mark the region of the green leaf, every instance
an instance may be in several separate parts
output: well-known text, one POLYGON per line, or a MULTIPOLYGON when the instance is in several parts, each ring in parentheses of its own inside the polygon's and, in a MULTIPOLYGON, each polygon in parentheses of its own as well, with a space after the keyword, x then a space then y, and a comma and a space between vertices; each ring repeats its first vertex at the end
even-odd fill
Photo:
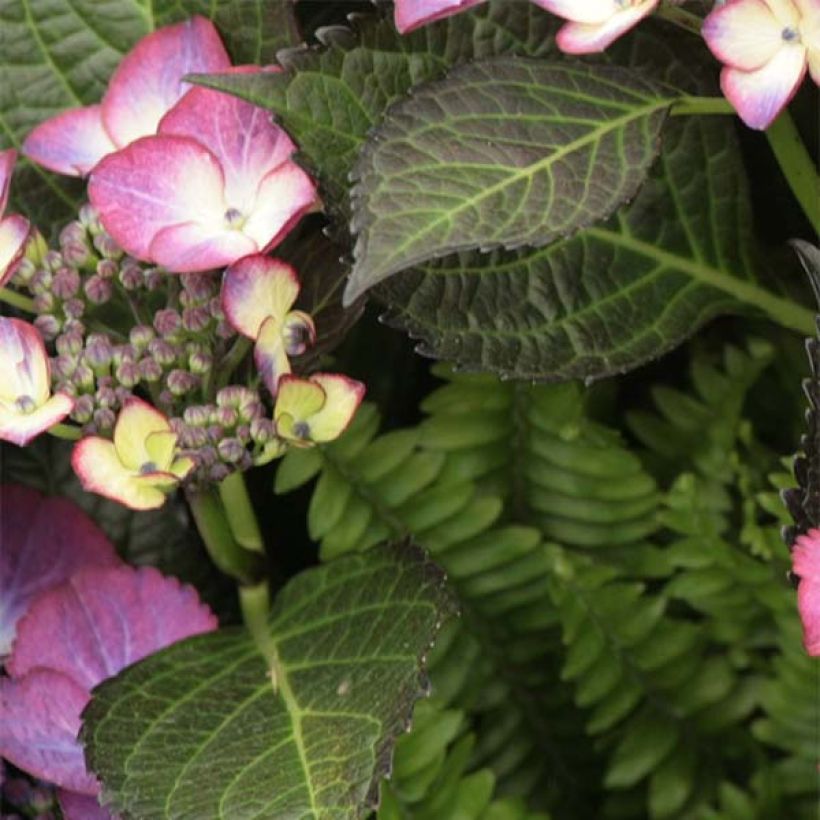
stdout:
MULTIPOLYGON (((206 5, 199 0, 0 0, 0 148, 19 147, 29 131, 42 121, 66 109, 99 101, 114 69, 136 41, 158 27, 199 14, 209 16, 218 27, 235 62, 272 62, 278 49, 300 42, 290 0, 214 0, 206 5)), ((48 221, 65 221, 73 217, 86 189, 81 181, 58 176, 22 160, 12 186, 13 207, 30 216, 46 234, 51 227, 48 221)))
POLYGON ((318 32, 322 46, 279 53, 278 58, 286 72, 273 74, 215 76, 196 78, 202 84, 225 90, 272 110, 299 147, 301 161, 321 182, 327 208, 348 217, 348 177, 370 130, 380 122, 389 105, 402 98, 413 85, 441 77, 453 64, 503 54, 542 56, 556 53, 553 36, 558 27, 557 20, 532 4, 494 0, 469 11, 423 27, 407 35, 399 35, 391 19, 365 18, 352 20, 353 31, 336 26, 318 32))
POLYGON ((638 190, 658 152, 660 131, 670 107, 681 94, 626 67, 555 63, 505 57, 475 63, 456 69, 440 82, 429 85, 389 111, 382 125, 372 134, 354 170, 353 229, 357 235, 356 260, 344 298, 353 299, 387 277, 421 263, 459 250, 542 246, 606 217, 638 190))
POLYGON ((455 608, 442 572, 416 548, 403 545, 373 550, 304 572, 289 583, 278 596, 270 620, 270 646, 264 659, 245 630, 228 629, 182 642, 135 665, 95 689, 84 717, 83 739, 89 765, 102 781, 104 799, 117 811, 132 817, 171 818, 232 818, 240 817, 359 818, 375 800, 379 779, 389 770, 394 742, 407 725, 413 703, 424 693, 422 675, 427 653, 441 625, 455 608))

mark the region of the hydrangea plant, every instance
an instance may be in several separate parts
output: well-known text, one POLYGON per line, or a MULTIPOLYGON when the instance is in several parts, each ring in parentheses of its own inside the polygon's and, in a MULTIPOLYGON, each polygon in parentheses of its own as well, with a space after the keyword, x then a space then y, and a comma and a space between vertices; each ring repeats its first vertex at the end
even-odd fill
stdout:
POLYGON ((820 5, 816 0, 333 0, 154 0, 149 9, 132 0, 0 0, 0 429, 5 469, 0 494, 0 790, 15 816, 97 818, 431 818, 803 818, 815 814, 819 712, 815 660, 820 654, 820 327, 798 260, 820 299, 820 183, 816 167, 820 5))

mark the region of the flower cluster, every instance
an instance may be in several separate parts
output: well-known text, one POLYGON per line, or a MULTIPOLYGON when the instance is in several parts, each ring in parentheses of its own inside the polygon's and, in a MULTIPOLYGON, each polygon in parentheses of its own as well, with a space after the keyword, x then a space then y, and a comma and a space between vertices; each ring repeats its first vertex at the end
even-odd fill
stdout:
MULTIPOLYGON (((68 111, 38 126, 24 143, 26 155, 55 171, 89 177, 90 202, 59 234, 59 249, 49 250, 39 234, 8 253, 13 286, 30 295, 35 324, 0 317, 0 437, 22 445, 66 418, 81 436, 71 460, 84 488, 136 509, 155 509, 175 487, 216 481, 285 453, 288 445, 302 446, 335 439, 347 426, 363 396, 363 385, 333 374, 315 374, 306 380, 292 375, 292 361, 316 341, 312 316, 294 307, 301 287, 295 269, 265 254, 317 201, 313 182, 291 158, 295 146, 262 110, 231 96, 185 84, 183 76, 194 71, 256 71, 251 67, 233 69, 212 24, 203 17, 159 30, 140 41, 115 72, 101 104, 68 111), (294 384, 304 384, 314 397, 308 408, 294 403, 294 384), (255 368, 246 366, 253 341, 255 368), (279 418, 297 420, 296 432, 279 418), (287 376, 289 389, 279 392, 280 381, 287 376)), ((4 203, 14 155, 10 154, 2 169, 4 203)))
MULTIPOLYGON (((820 4, 815 0, 719 0, 704 22, 702 32, 708 46, 725 66, 721 74, 721 89, 745 124, 754 129, 767 129, 797 91, 808 70, 816 84, 820 84, 820 4)), ((614 41, 656 10, 660 0, 530 0, 535 4, 567 21, 556 36, 556 44, 562 51, 572 54, 587 54, 603 51, 614 41)), ((486 0, 395 0, 395 24, 402 33, 478 5, 486 0)))
POLYGON ((110 814, 96 801, 101 785, 86 768, 82 749, 77 739, 82 713, 94 686, 129 665, 184 638, 216 629, 218 622, 207 606, 201 603, 195 591, 149 567, 135 569, 123 563, 102 531, 76 506, 62 497, 46 497, 23 486, 3 485, 4 513, 0 527, 3 549, 0 555, 0 651, 7 676, 0 678, 0 755, 24 771, 56 785, 63 816, 71 820, 110 819, 110 814))

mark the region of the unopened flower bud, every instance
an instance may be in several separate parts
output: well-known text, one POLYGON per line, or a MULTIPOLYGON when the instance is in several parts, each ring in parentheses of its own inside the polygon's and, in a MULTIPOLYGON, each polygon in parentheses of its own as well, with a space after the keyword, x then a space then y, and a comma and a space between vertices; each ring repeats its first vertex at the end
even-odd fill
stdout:
POLYGON ((315 326, 312 319, 308 314, 301 311, 293 311, 286 317, 283 332, 283 337, 286 353, 290 356, 300 355, 314 343, 316 335, 315 326))
POLYGON ((130 389, 121 385, 119 385, 114 388, 117 401, 120 405, 124 405, 133 395, 130 389))
POLYGON ((98 252, 105 258, 117 260, 123 256, 123 251, 107 233, 101 232, 94 236, 93 243, 98 252))
POLYGON ((56 338, 56 348, 59 355, 70 357, 76 357, 83 351, 83 339, 80 334, 70 333, 65 333, 56 338))
POLYGON ((64 355, 59 355, 52 360, 52 375, 62 382, 70 379, 78 363, 76 356, 64 355))
POLYGON ((202 375, 208 373, 212 369, 213 361, 211 355, 203 352, 196 352, 189 357, 189 368, 193 373, 202 375))
POLYGON ((52 293, 47 291, 34 296, 34 309, 39 313, 47 313, 53 310, 56 304, 55 299, 52 293))
POLYGON ((149 344, 155 337, 154 329, 146 325, 136 325, 129 331, 129 341, 138 352, 145 350, 149 344))
POLYGON ((41 267, 36 270, 28 283, 29 289, 34 296, 49 293, 52 281, 52 274, 50 270, 44 267, 41 267))
POLYGON ((234 464, 240 461, 245 451, 243 444, 236 438, 225 438, 220 441, 217 447, 219 455, 223 460, 229 463, 234 464))
POLYGON ((84 285, 84 292, 91 303, 99 305, 109 301, 113 294, 113 287, 112 280, 108 278, 104 278, 98 275, 94 275, 87 280, 84 285))
POLYGON ((102 229, 99 223, 99 219, 97 211, 90 203, 85 203, 80 209, 78 215, 79 222, 91 233, 99 233, 102 229))
POLYGON ((238 408, 245 397, 245 392, 246 388, 236 385, 221 388, 217 393, 216 398, 217 405, 221 407, 231 407, 238 408))
POLYGON ((147 288, 151 291, 157 290, 166 280, 167 274, 162 268, 152 268, 144 271, 144 281, 147 288))
POLYGON ((249 422, 265 414, 265 406, 259 401, 258 397, 254 397, 254 399, 242 403, 239 409, 240 419, 245 422, 249 422))
POLYGON ((211 413, 211 407, 204 405, 192 405, 184 409, 183 416, 185 423, 193 427, 204 427, 210 423, 211 413))
POLYGON ((210 441, 214 443, 218 443, 224 436, 224 431, 222 427, 217 424, 211 424, 207 429, 207 433, 210 441))
POLYGON ((224 318, 224 313, 222 307, 221 301, 219 297, 213 297, 208 304, 208 309, 211 316, 218 321, 222 321, 224 318))
POLYGON ((221 320, 217 322, 216 331, 217 336, 222 339, 231 339, 237 335, 233 327, 225 320, 221 320))
POLYGON ((116 392, 113 388, 105 386, 107 387, 99 387, 95 395, 96 402, 99 407, 115 409, 118 406, 119 402, 116 392))
POLYGON ((209 471, 209 477, 212 482, 218 483, 224 480, 231 472, 230 468, 226 465, 222 463, 217 463, 212 466, 209 471))
POLYGON ((253 419, 250 425, 250 436, 257 444, 265 444, 273 440, 275 433, 275 428, 271 419, 261 417, 253 419))
POLYGON ((123 386, 129 388, 136 386, 140 380, 140 373, 139 366, 133 362, 124 361, 116 367, 115 374, 117 381, 123 386))
POLYGON ((150 356, 162 366, 169 366, 175 363, 178 358, 178 352, 173 345, 163 339, 154 339, 149 344, 147 349, 150 356))
POLYGON ((61 323, 54 314, 43 314, 34 319, 35 326, 46 341, 52 340, 60 333, 61 327, 61 323))
POLYGON ((182 319, 182 325, 187 331, 196 333, 205 330, 209 325, 211 321, 211 317, 209 311, 204 307, 191 307, 183 310, 182 319))
POLYGON ((148 358, 144 358, 138 364, 140 376, 146 383, 156 383, 162 378, 163 370, 161 366, 156 360, 148 358))
POLYGON ((208 444, 208 436, 206 430, 198 427, 186 427, 182 434, 181 441, 182 446, 194 449, 198 449, 208 444))
POLYGON ((43 258, 43 268, 50 272, 54 272, 63 266, 64 261, 61 254, 57 251, 53 250, 48 250, 43 258))
POLYGON ((125 289, 131 291, 140 287, 143 283, 144 278, 142 269, 137 263, 130 260, 126 260, 119 269, 119 281, 125 289))
POLYGON ((202 302, 209 299, 216 290, 216 285, 213 274, 207 273, 190 273, 180 275, 180 280, 184 291, 180 295, 181 300, 186 294, 196 302, 202 302))
POLYGON ((69 299, 75 296, 79 290, 80 284, 80 278, 78 273, 75 269, 68 267, 62 267, 55 273, 52 281, 51 290, 54 295, 63 300, 69 299))
POLYGON ((25 250, 25 259, 34 264, 35 268, 41 266, 49 249, 48 244, 40 231, 35 226, 31 231, 25 250))
POLYGON ((94 398, 88 394, 80 396, 75 402, 71 414, 71 418, 79 424, 85 424, 91 421, 93 417, 95 406, 94 398))
POLYGON ((177 335, 182 327, 182 319, 178 312, 172 309, 161 309, 154 315, 154 327, 160 336, 168 338, 172 338, 177 335))
POLYGON ((70 319, 78 319, 83 316, 85 309, 85 304, 80 298, 73 298, 63 303, 63 311, 66 317, 70 319))
POLYGON ((114 260, 108 259, 102 259, 97 264, 95 270, 97 275, 104 279, 112 279, 119 274, 120 268, 114 260))
POLYGON ((114 411, 108 408, 99 408, 94 413, 93 420, 94 424, 99 432, 104 432, 113 429, 116 419, 114 411))
POLYGON ((129 344, 122 344, 114 347, 112 354, 112 361, 117 365, 125 362, 134 363, 138 360, 138 355, 135 349, 129 344))
POLYGON ((209 445, 205 445, 199 448, 198 459, 199 462, 202 466, 207 467, 213 465, 218 461, 218 455, 215 447, 209 445))
POLYGON ((177 369, 171 371, 166 378, 166 385, 168 390, 175 396, 182 396, 189 392, 198 386, 200 380, 195 376, 187 371, 177 369))
POLYGON ((93 390, 95 381, 93 371, 86 363, 79 362, 72 375, 72 380, 79 389, 85 391, 93 390))
POLYGON ((85 334, 86 330, 84 323, 80 319, 70 318, 63 323, 63 332, 82 336, 85 334))
POLYGON ((84 245, 77 243, 75 244, 69 244, 62 246, 62 255, 66 263, 76 268, 82 267, 89 263, 93 258, 90 249, 84 245))
POLYGON ((245 446, 250 440, 250 429, 249 425, 245 424, 239 424, 235 429, 234 433, 235 437, 241 441, 245 446))
POLYGON ((109 340, 105 337, 95 336, 95 338, 87 340, 84 355, 84 361, 98 374, 103 374, 107 373, 113 357, 113 348, 109 340))
POLYGON ((27 255, 21 260, 14 276, 14 281, 24 284, 28 284, 35 274, 38 268, 34 260, 30 259, 27 255))
POLYGON ((231 428, 235 426, 239 419, 238 413, 236 409, 231 407, 218 407, 211 413, 211 422, 225 428, 231 428))

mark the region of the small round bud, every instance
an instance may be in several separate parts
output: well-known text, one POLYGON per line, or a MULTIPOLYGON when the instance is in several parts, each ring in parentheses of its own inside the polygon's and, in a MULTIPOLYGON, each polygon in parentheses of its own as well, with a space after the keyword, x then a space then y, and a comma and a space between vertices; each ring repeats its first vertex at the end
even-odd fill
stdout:
POLYGON ((143 325, 136 325, 129 331, 129 341, 138 352, 145 350, 149 344, 155 337, 154 329, 149 326, 143 325))
POLYGON ((181 442, 184 447, 198 449, 207 445, 209 440, 206 430, 196 427, 186 427, 182 434, 181 442))
POLYGON ((212 320, 209 311, 204 307, 191 307, 183 310, 182 319, 182 324, 185 329, 190 332, 197 333, 206 329, 212 320))
POLYGON ((95 380, 93 371, 86 363, 79 362, 72 375, 72 380, 79 389, 85 391, 93 390, 95 386, 95 380))
POLYGON ((34 296, 49 293, 53 277, 51 271, 45 267, 41 267, 36 270, 28 283, 29 290, 34 296))
POLYGON ((121 405, 124 405, 133 395, 131 391, 127 388, 121 385, 119 385, 114 387, 115 393, 117 398, 117 402, 121 405))
POLYGON ((105 387, 99 387, 95 395, 96 399, 96 403, 99 407, 115 409, 118 405, 120 403, 116 392, 113 388, 107 386, 105 387))
POLYGON ((113 429, 116 421, 116 416, 113 410, 106 408, 99 408, 94 413, 93 418, 93 422, 99 432, 104 432, 113 429))
POLYGON ((275 428, 271 419, 259 417, 254 419, 250 424, 250 436, 255 443, 259 444, 265 444, 273 440, 275 436, 275 428))
POLYGON ((237 424, 239 417, 237 410, 231 407, 218 407, 211 413, 211 422, 225 428, 232 428, 237 424))
POLYGON ((85 226, 80 222, 76 220, 65 225, 60 232, 59 237, 59 243, 61 247, 67 244, 78 243, 84 243, 87 237, 87 232, 85 226))
POLYGON ((110 342, 106 337, 99 334, 94 334, 94 337, 87 340, 84 355, 84 359, 90 367, 98 373, 106 373, 111 363, 113 356, 113 348, 110 342))
POLYGON ((37 266, 35 262, 27 257, 24 257, 20 262, 18 267, 14 276, 14 280, 23 284, 28 284, 35 274, 37 270, 37 266))
POLYGON ((85 334, 86 330, 84 323, 80 319, 70 318, 65 321, 63 325, 63 332, 82 336, 85 334))
POLYGON ((117 366, 115 372, 116 379, 123 387, 131 388, 137 385, 140 380, 140 373, 139 366, 133 362, 124 361, 117 366))
POLYGON ((112 279, 118 275, 120 268, 114 260, 108 259, 102 259, 97 264, 95 269, 97 275, 104 279, 112 279))
POLYGON ((200 380, 195 376, 187 371, 176 369, 170 372, 166 379, 166 385, 168 390, 175 396, 182 396, 189 392, 198 386, 200 380))
POLYGON ((223 461, 233 464, 239 463, 245 451, 243 444, 236 438, 224 438, 218 443, 217 448, 219 455, 223 461))
POLYGON ((126 290, 132 291, 140 287, 143 283, 143 272, 140 266, 136 263, 130 260, 126 260, 120 268, 119 273, 119 281, 126 290))
POLYGON ((61 323, 54 314, 43 314, 36 317, 34 321, 35 326, 46 341, 52 340, 60 333, 61 327, 61 323))
POLYGON ((144 272, 144 278, 145 284, 148 290, 152 291, 156 290, 163 285, 167 278, 167 274, 162 268, 150 268, 144 272))
POLYGON ((250 426, 247 424, 239 424, 235 429, 234 433, 235 437, 241 441, 245 445, 249 443, 251 438, 250 435, 250 426))
POLYGON ((252 401, 243 402, 239 409, 240 419, 245 422, 249 422, 265 414, 265 408, 261 401, 260 402, 257 396, 252 401))
POLYGON ((67 264, 75 268, 83 267, 91 261, 93 257, 89 248, 85 245, 77 243, 63 245, 61 249, 62 256, 67 264))
POLYGON ((180 275, 180 280, 185 293, 186 293, 194 300, 200 303, 207 300, 213 295, 216 290, 216 283, 213 274, 207 273, 189 273, 180 275))
POLYGON ((83 349, 83 339, 80 334, 70 333, 65 333, 56 338, 56 348, 59 355, 73 358, 79 356, 83 349))
POLYGON ((93 245, 103 257, 116 260, 120 259, 123 255, 123 251, 107 233, 101 232, 94 236, 93 245))
POLYGON ((141 378, 148 383, 156 383, 162 378, 163 372, 162 366, 155 359, 145 358, 140 361, 138 366, 141 378))
POLYGON ((174 364, 179 357, 178 352, 173 345, 163 339, 153 339, 148 346, 148 354, 162 366, 169 366, 174 364))
POLYGON ((78 319, 82 317, 85 311, 85 305, 82 299, 77 298, 73 298, 63 303, 63 312, 68 319, 78 319))
POLYGON ((216 331, 217 336, 222 339, 230 339, 236 336, 237 334, 233 327, 225 320, 221 320, 217 322, 216 331))
POLYGON ((52 372, 55 377, 62 381, 70 379, 78 363, 76 356, 64 355, 59 355, 52 360, 52 372))
POLYGON ((286 316, 283 332, 283 337, 286 353, 290 356, 300 355, 315 342, 316 334, 315 326, 312 319, 308 314, 301 311, 293 311, 286 316))
POLYGON ((216 402, 219 407, 231 407, 238 408, 242 402, 245 388, 237 385, 233 385, 222 388, 218 391, 216 397, 216 402))
POLYGON ((166 407, 172 407, 175 401, 175 398, 172 392, 166 388, 161 391, 159 395, 159 405, 166 407))
POLYGON ((221 301, 219 297, 213 297, 208 304, 208 310, 212 317, 218 321, 224 320, 224 313, 222 307, 221 301))
POLYGON ((224 480, 232 472, 227 465, 218 463, 212 466, 209 471, 209 478, 213 483, 218 483, 224 480))
POLYGON ((80 277, 78 273, 75 269, 68 267, 62 267, 55 273, 52 281, 51 290, 54 295, 63 300, 69 299, 75 296, 79 290, 80 284, 80 277))
POLYGON ((154 315, 154 327, 160 336, 168 338, 172 338, 176 336, 182 327, 182 319, 178 312, 172 309, 161 309, 154 315))
POLYGON ((203 375, 211 371, 213 364, 213 359, 209 354, 202 352, 196 352, 189 357, 189 368, 192 373, 203 375))
POLYGON ((61 254, 57 251, 53 250, 49 250, 43 257, 43 268, 50 272, 53 272, 62 267, 64 261, 61 254))
POLYGON ((218 443, 224 436, 224 431, 222 427, 216 424, 211 424, 207 429, 207 433, 210 441, 214 443, 218 443))
POLYGON ((74 404, 71 414, 71 418, 79 424, 85 424, 91 421, 93 417, 95 406, 94 398, 88 393, 77 398, 74 404))
POLYGON ((56 301, 52 293, 46 291, 35 296, 34 299, 34 309, 39 313, 47 313, 53 311, 56 305, 56 301))
POLYGON ((102 277, 98 275, 94 275, 87 280, 84 285, 84 291, 90 302, 97 305, 107 303, 111 298, 113 294, 113 285, 111 279, 102 277))
POLYGON ((102 229, 99 220, 98 214, 96 210, 90 203, 85 203, 80 209, 78 215, 79 222, 91 233, 99 233, 102 229))
POLYGON ((186 424, 192 427, 205 427, 210 423, 211 415, 211 407, 206 405, 192 405, 184 409, 183 418, 186 424))
POLYGON ((138 360, 138 355, 135 349, 129 344, 121 344, 113 347, 112 356, 112 360, 116 366, 125 362, 134 363, 138 360))

